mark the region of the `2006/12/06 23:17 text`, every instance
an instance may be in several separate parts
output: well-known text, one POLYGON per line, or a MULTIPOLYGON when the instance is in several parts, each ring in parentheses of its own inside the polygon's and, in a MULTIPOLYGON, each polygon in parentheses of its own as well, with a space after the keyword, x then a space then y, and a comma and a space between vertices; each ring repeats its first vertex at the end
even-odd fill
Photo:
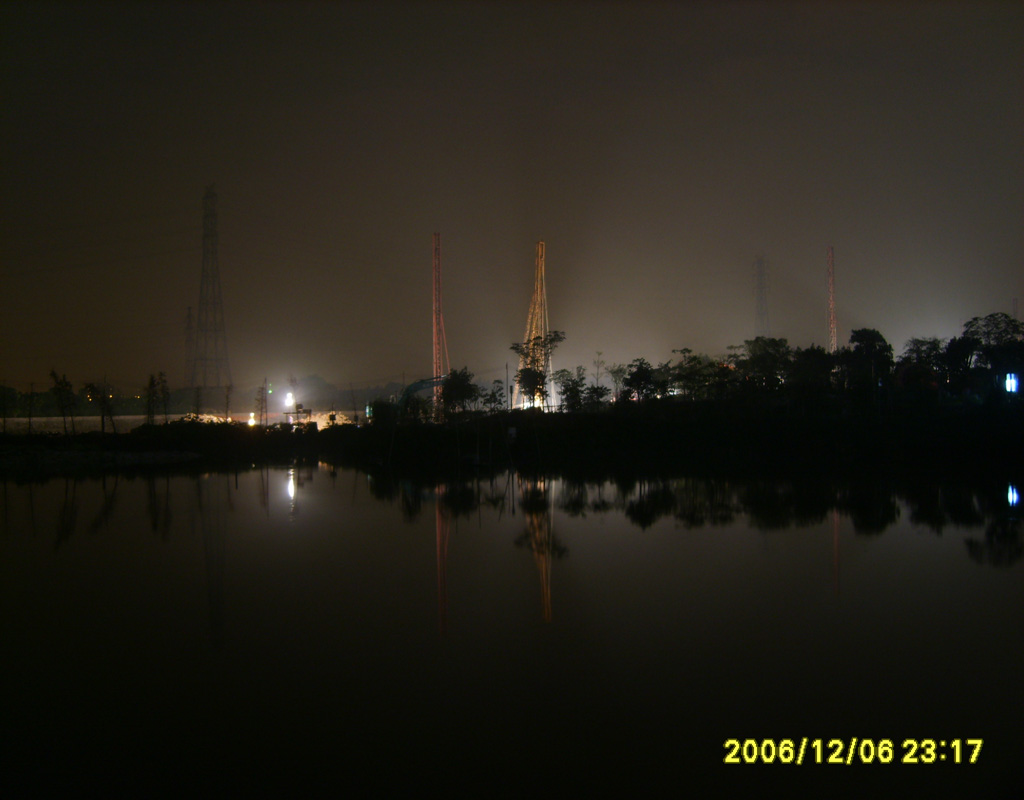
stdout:
POLYGON ((903 739, 898 751, 893 739, 827 739, 803 737, 798 741, 794 739, 728 739, 724 744, 726 752, 724 763, 731 764, 777 763, 801 765, 805 763, 824 764, 868 764, 877 763, 928 764, 939 763, 976 764, 983 745, 983 739, 903 739))

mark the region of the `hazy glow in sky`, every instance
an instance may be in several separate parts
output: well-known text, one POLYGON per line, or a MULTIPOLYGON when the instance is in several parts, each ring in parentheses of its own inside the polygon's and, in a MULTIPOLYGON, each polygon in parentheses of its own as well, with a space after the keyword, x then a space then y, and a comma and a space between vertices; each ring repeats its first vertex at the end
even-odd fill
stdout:
POLYGON ((1024 6, 1016 3, 380 3, 3 4, 0 8, 0 56, 5 99, 0 106, 0 269, 0 376, 10 385, 45 384, 51 367, 78 383, 104 377, 122 387, 142 386, 150 372, 165 371, 173 387, 185 383, 185 317, 199 297, 203 191, 212 183, 218 192, 221 278, 231 371, 239 388, 315 373, 342 387, 415 380, 431 373, 431 236, 441 232, 446 333, 453 367, 468 366, 484 384, 516 367, 508 345, 522 337, 532 286, 535 243, 544 239, 551 327, 567 332, 554 366, 646 359, 663 362, 682 346, 714 354, 755 335, 754 261, 760 254, 768 262, 770 332, 798 346, 827 343, 825 252, 834 245, 840 340, 856 327, 877 327, 899 353, 910 336, 952 336, 973 316, 1011 309, 1024 294, 1024 6))

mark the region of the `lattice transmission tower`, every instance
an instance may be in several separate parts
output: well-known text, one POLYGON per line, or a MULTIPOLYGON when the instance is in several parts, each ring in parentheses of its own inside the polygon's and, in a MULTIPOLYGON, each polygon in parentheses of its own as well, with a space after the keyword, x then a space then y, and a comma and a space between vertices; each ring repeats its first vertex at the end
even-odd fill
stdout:
POLYGON ((436 412, 441 408, 441 381, 450 371, 450 365, 447 347, 442 308, 441 277, 441 241, 439 233, 433 233, 433 367, 434 389, 434 407, 436 412))
POLYGON ((187 308, 186 327, 186 359, 184 375, 184 385, 187 386, 191 385, 195 351, 195 324, 191 306, 187 308))
MULTIPOLYGON (((530 348, 530 343, 546 341, 550 332, 546 291, 545 268, 545 243, 539 240, 536 247, 535 268, 535 282, 523 341, 527 348, 520 356, 519 369, 530 368, 535 369, 543 373, 550 382, 552 375, 552 367, 550 347, 530 348)), ((540 405, 545 401, 541 394, 531 398, 525 396, 517 384, 513 405, 525 407, 540 405)))
POLYGON ((227 354, 222 297, 218 263, 218 246, 216 196, 212 186, 206 189, 203 200, 203 236, 201 284, 194 343, 191 355, 190 386, 196 388, 228 387, 232 384, 227 354))
POLYGON ((763 257, 759 256, 754 263, 756 306, 756 320, 755 337, 770 337, 770 331, 768 304, 768 267, 763 257))
POLYGON ((829 352, 833 354, 837 352, 838 346, 837 335, 835 293, 834 270, 834 257, 833 248, 830 244, 827 249, 827 273, 828 295, 828 316, 829 338, 829 352))

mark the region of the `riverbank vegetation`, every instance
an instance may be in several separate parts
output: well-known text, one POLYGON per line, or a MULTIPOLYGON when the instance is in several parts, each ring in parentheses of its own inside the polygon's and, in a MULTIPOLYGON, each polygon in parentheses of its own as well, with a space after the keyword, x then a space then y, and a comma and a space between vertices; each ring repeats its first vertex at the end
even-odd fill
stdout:
MULTIPOLYGON (((374 401, 364 425, 254 425, 203 423, 195 412, 184 420, 171 420, 193 390, 170 391, 163 375, 154 375, 136 399, 148 423, 114 437, 105 431, 75 435, 74 418, 88 405, 116 431, 115 393, 106 385, 88 384, 76 393, 66 377, 52 371, 52 390, 20 397, 5 389, 2 407, 43 415, 56 412, 64 419, 64 436, 4 436, 0 445, 0 470, 31 473, 44 461, 61 461, 52 454, 117 453, 144 460, 142 453, 173 453, 206 461, 238 463, 295 458, 324 458, 359 466, 430 473, 513 467, 572 474, 611 474, 617 471, 824 469, 922 468, 935 464, 966 469, 1019 463, 1024 447, 1024 407, 1015 384, 1024 369, 1024 324, 1002 313, 969 320, 959 338, 909 340, 899 358, 878 330, 853 330, 848 345, 832 353, 816 346, 792 348, 785 339, 757 336, 716 359, 681 348, 672 360, 654 364, 640 357, 625 365, 594 360, 592 372, 580 366, 546 375, 540 368, 545 359, 528 360, 516 376, 521 395, 533 399, 535 408, 509 411, 511 387, 497 380, 489 387, 476 385, 468 368, 452 370, 441 385, 438 405, 412 391, 374 401)), ((555 331, 543 346, 551 349, 566 337, 555 331)), ((528 352, 531 342, 511 346, 516 353, 528 352)))

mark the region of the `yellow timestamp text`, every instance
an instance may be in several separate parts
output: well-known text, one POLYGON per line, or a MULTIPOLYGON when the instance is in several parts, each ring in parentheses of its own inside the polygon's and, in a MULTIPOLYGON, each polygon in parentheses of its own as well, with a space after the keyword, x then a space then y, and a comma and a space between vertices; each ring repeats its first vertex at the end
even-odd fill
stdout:
POLYGON ((938 763, 977 764, 983 745, 983 739, 923 739, 905 738, 898 746, 894 739, 826 738, 803 737, 799 739, 727 739, 724 744, 725 751, 724 764, 846 764, 933 764, 938 763))

